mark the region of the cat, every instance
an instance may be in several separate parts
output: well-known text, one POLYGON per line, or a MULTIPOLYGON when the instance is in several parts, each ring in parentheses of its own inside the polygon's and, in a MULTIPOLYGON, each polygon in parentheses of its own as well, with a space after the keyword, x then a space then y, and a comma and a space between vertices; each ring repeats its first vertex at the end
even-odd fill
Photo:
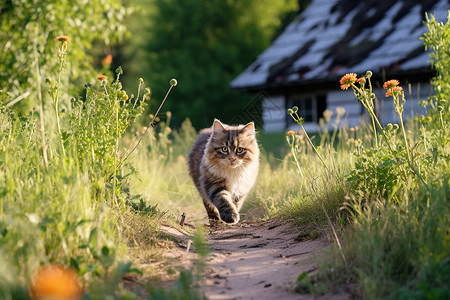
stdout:
POLYGON ((232 126, 224 124, 215 119, 211 128, 203 129, 199 134, 187 158, 189 173, 193 180, 195 185, 199 192, 208 215, 209 219, 222 221, 233 224, 239 222, 240 218, 239 212, 249 192, 255 183, 259 167, 259 149, 257 141, 254 123, 250 122, 246 125, 232 126))

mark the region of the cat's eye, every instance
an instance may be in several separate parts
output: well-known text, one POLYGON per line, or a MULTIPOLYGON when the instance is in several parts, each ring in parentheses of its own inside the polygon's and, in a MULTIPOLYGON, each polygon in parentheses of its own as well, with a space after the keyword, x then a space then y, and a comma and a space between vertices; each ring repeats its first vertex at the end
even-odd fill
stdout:
POLYGON ((221 151, 224 153, 228 153, 229 149, 228 151, 228 147, 224 146, 221 148, 221 151))
POLYGON ((242 153, 244 150, 242 147, 237 147, 236 152, 238 154, 242 153))

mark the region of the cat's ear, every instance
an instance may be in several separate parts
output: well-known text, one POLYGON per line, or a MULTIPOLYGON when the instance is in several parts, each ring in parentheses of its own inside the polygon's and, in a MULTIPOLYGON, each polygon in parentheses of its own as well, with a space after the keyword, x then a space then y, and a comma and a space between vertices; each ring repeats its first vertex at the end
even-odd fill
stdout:
POLYGON ((224 125, 217 119, 215 119, 213 125, 213 131, 221 130, 225 130, 224 125))
POLYGON ((243 127, 242 131, 249 131, 253 133, 255 133, 255 127, 254 122, 251 122, 247 124, 243 127))

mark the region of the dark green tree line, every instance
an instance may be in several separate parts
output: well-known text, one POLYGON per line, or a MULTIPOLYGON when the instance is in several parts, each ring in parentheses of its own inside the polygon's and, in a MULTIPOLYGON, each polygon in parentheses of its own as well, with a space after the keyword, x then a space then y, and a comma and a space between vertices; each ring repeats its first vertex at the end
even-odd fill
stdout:
MULTIPOLYGON (((275 30, 280 26, 281 15, 297 8, 297 2, 284 0, 273 1, 267 0, 226 1, 218 0, 208 0, 204 1, 192 0, 178 1, 168 0, 139 1, 137 11, 143 13, 134 17, 131 29, 135 33, 129 44, 124 47, 125 61, 131 61, 129 72, 142 75, 152 88, 152 97, 158 101, 163 97, 171 78, 177 78, 179 84, 164 108, 173 112, 174 126, 178 125, 186 118, 190 118, 196 129, 210 125, 215 117, 225 122, 236 120, 248 121, 245 116, 238 116, 244 107, 253 101, 255 96, 234 91, 229 88, 230 81, 241 72, 269 45, 275 30)), ((160 104, 156 100, 153 105, 160 104)))

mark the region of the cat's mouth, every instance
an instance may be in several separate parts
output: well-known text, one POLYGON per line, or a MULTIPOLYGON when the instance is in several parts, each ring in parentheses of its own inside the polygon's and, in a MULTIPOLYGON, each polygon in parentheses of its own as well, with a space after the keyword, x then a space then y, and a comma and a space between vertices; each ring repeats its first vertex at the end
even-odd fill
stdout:
POLYGON ((236 160, 232 161, 229 161, 229 166, 232 168, 236 168, 240 166, 241 164, 241 162, 236 160))

